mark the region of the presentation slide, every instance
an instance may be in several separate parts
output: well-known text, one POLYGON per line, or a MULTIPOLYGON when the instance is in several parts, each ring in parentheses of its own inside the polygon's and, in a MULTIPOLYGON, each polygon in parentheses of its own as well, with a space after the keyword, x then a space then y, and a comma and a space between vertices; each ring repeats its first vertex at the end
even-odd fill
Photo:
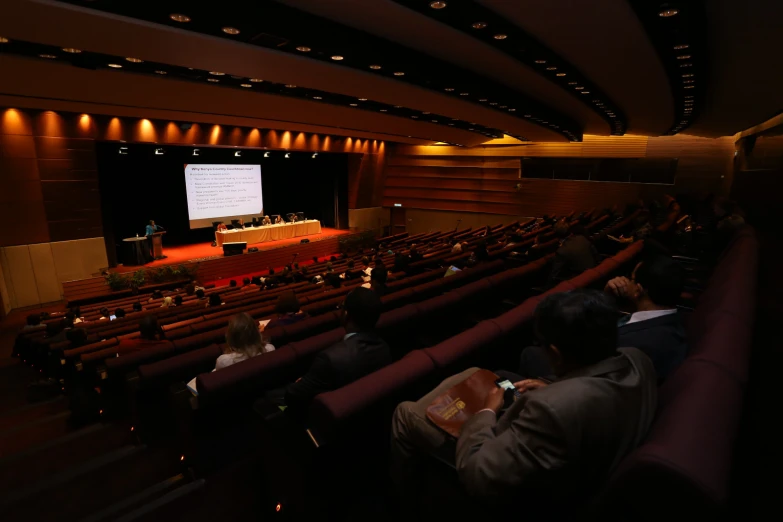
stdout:
POLYGON ((212 226, 212 221, 224 221, 229 223, 231 219, 248 219, 263 214, 263 203, 260 165, 231 165, 187 164, 185 168, 185 175, 190 229, 212 226))

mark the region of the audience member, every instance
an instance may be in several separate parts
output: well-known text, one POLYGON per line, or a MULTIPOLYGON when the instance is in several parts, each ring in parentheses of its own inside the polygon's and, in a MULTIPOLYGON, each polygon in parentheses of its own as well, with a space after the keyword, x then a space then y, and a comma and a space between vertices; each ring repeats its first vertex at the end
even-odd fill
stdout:
POLYGON ((598 254, 596 248, 586 236, 583 227, 576 225, 572 228, 574 233, 572 234, 568 224, 564 221, 559 221, 554 228, 555 236, 560 239, 560 246, 556 252, 550 275, 550 280, 565 280, 576 276, 588 269, 596 267, 598 261, 598 254))
POLYGON ((388 277, 388 272, 385 266, 376 266, 372 271, 370 278, 370 282, 362 285, 363 288, 368 288, 374 292, 380 299, 386 294, 387 290, 386 284, 388 277))
POLYGON ((480 240, 473 251, 478 262, 482 262, 487 260, 489 256, 487 249, 487 244, 485 240, 480 240))
POLYGON ((318 394, 344 386, 359 378, 387 365, 392 361, 389 347, 374 331, 381 312, 381 302, 377 295, 368 289, 357 288, 347 295, 342 308, 341 322, 346 332, 343 340, 318 354, 314 360, 309 370, 302 378, 291 384, 285 390, 285 404, 295 411, 302 412, 318 394))
POLYGON ((126 312, 124 309, 120 307, 121 308, 117 308, 114 313, 116 319, 120 319, 125 317, 126 316, 126 312))
POLYGON ((214 292, 209 295, 209 298, 207 306, 208 307, 218 307, 224 304, 219 293, 215 292, 214 292))
POLYGON ((243 286, 247 286, 251 285, 251 280, 249 277, 245 277, 244 279, 243 277, 243 286))
POLYGON ((205 292, 203 289, 199 289, 195 291, 195 294, 198 299, 199 300, 203 300, 205 297, 205 292))
POLYGON ((277 326, 283 326, 295 323, 304 319, 309 316, 300 310, 300 305, 295 293, 292 291, 285 291, 278 296, 274 311, 276 315, 266 326, 267 329, 277 326))
POLYGON ((117 346, 117 353, 120 354, 131 352, 135 352, 163 346, 168 346, 171 344, 164 339, 162 331, 158 323, 156 316, 152 314, 146 314, 139 319, 139 330, 140 336, 137 338, 123 339, 117 346))
POLYGON ((195 290, 195 286, 193 283, 189 283, 189 284, 185 286, 185 291, 187 296, 191 296, 195 294, 196 288, 195 290))
POLYGON ((225 337, 229 352, 220 356, 217 360, 215 369, 218 370, 261 354, 270 352, 274 350, 274 346, 265 341, 259 331, 258 324, 251 316, 246 313, 241 313, 232 317, 229 322, 225 337))
POLYGON ((423 259, 423 255, 419 253, 417 247, 413 244, 410 249, 409 253, 410 263, 414 263, 423 259))
POLYGON ((150 303, 155 300, 158 299, 162 299, 163 295, 161 291, 159 290, 154 290, 149 300, 147 301, 150 303))
POLYGON ((616 309, 607 294, 592 290, 577 290, 548 296, 537 307, 534 318, 536 333, 554 364, 557 379, 552 384, 539 380, 523 380, 513 383, 519 395, 500 416, 504 404, 504 390, 498 386, 490 390, 483 407, 465 423, 456 442, 430 422, 425 411, 436 398, 477 371, 474 367, 448 379, 417 403, 403 402, 395 412, 392 425, 392 475, 407 508, 417 505, 416 495, 423 492, 420 470, 423 454, 435 454, 440 458, 454 462, 459 479, 471 495, 499 510, 525 508, 525 519, 570 519, 586 505, 620 461, 643 440, 652 422, 656 408, 657 388, 654 369, 648 357, 634 348, 617 349, 616 309))
POLYGON ((23 328, 24 331, 38 330, 42 330, 46 329, 46 325, 41 324, 41 318, 40 314, 29 314, 26 320, 26 324, 23 328))
POLYGON ((454 253, 461 253, 463 250, 463 246, 461 242, 457 241, 455 241, 452 248, 451 252, 454 253))
POLYGON ((133 303, 132 308, 133 311, 136 312, 140 312, 142 311, 142 307, 141 303, 137 301, 138 302, 133 303))
POLYGON ((173 305, 173 299, 169 296, 168 296, 164 298, 161 305, 162 308, 167 308, 173 305))
POLYGON ((174 298, 174 306, 178 307, 183 305, 183 297, 180 295, 176 295, 174 298))
POLYGON ((72 328, 66 331, 66 338, 70 344, 70 348, 77 348, 86 345, 88 341, 88 336, 87 331, 83 328, 72 328))
POLYGON ((233 279, 232 278, 229 282, 229 286, 230 288, 234 288, 237 287, 237 281, 233 279))
POLYGON ((98 320, 106 320, 111 318, 111 314, 109 309, 106 307, 102 307, 99 311, 99 312, 101 316, 98 320))

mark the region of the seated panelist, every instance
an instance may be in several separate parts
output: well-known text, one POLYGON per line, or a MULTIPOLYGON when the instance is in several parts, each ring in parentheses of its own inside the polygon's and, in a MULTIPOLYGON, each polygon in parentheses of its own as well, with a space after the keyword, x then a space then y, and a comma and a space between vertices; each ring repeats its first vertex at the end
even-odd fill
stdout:
POLYGON ((271 220, 268 215, 263 216, 262 225, 267 226, 265 225, 270 225, 272 224, 271 220))
POLYGON ((282 224, 283 222, 283 220, 281 216, 279 214, 276 218, 274 223, 277 224, 282 224))
POLYGON ((227 226, 223 223, 222 222, 218 225, 217 226, 216 231, 219 232, 223 232, 227 231, 227 226))
POLYGON ((296 223, 298 220, 298 218, 296 214, 293 214, 291 220, 292 223, 296 223))

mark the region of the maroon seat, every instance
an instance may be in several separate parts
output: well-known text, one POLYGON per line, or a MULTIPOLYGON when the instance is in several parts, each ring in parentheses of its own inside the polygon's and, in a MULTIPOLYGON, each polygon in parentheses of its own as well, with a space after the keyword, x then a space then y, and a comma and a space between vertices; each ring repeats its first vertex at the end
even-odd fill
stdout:
POLYGON ((207 347, 191 351, 153 363, 140 365, 138 369, 140 381, 140 386, 149 387, 158 387, 178 381, 189 381, 211 362, 213 365, 222 352, 221 346, 214 344, 207 347))
POLYGON ((386 397, 392 396, 412 383, 422 380, 434 371, 435 367, 432 360, 419 349, 409 353, 400 360, 352 383, 339 389, 318 395, 311 406, 309 427, 319 440, 328 437, 335 426, 342 423, 349 417, 360 414, 386 397))
POLYGON ((490 346, 503 332, 499 326, 491 321, 483 321, 474 327, 434 346, 423 350, 432 360, 436 366, 443 368, 448 367, 456 361, 473 354, 479 351, 482 346, 490 346))

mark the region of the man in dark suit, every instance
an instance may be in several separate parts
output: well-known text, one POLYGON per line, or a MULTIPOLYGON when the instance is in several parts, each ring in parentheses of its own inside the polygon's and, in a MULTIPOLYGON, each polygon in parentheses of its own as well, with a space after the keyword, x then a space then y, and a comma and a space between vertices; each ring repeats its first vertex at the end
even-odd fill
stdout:
POLYGON ((460 481, 471 496, 500 511, 524 509, 526 520, 572 519, 573 512, 583 508, 625 456, 643 440, 654 418, 657 398, 657 386, 653 365, 646 355, 634 348, 617 349, 616 309, 610 297, 596 290, 577 290, 572 292, 550 295, 541 302, 535 312, 535 329, 554 365, 556 378, 551 384, 538 380, 524 380, 513 383, 519 396, 512 400, 504 414, 504 389, 495 386, 489 390, 483 407, 466 421, 456 442, 434 425, 426 416, 426 409, 433 400, 475 372, 475 367, 447 380, 417 403, 401 403, 395 412, 392 424, 392 476, 403 494, 404 503, 422 492, 420 454, 434 454, 453 464, 460 481))
POLYGON ((550 280, 565 280, 580 274, 586 270, 595 267, 598 263, 598 253, 595 247, 587 237, 584 227, 578 224, 571 227, 564 221, 559 221, 554 228, 554 233, 561 241, 560 246, 556 252, 550 275, 550 280))
POLYGON ((357 288, 348 294, 343 304, 341 321, 345 329, 346 333, 341 341, 318 354, 307 373, 294 383, 288 385, 285 391, 285 404, 295 412, 305 410, 314 398, 321 393, 337 389, 350 383, 391 363, 390 347, 375 333, 375 326, 380 316, 381 302, 375 292, 364 288, 357 288))
MULTIPOLYGON (((618 277, 607 282, 605 290, 634 312, 618 321, 618 347, 637 347, 652 360, 660 383, 664 381, 684 360, 688 352, 687 339, 682 317, 676 307, 684 286, 685 271, 677 262, 666 256, 655 254, 637 264, 630 278, 618 277)), ((520 375, 528 377, 550 377, 553 372, 551 363, 546 356, 543 347, 531 346, 523 350, 520 363, 520 375)))

